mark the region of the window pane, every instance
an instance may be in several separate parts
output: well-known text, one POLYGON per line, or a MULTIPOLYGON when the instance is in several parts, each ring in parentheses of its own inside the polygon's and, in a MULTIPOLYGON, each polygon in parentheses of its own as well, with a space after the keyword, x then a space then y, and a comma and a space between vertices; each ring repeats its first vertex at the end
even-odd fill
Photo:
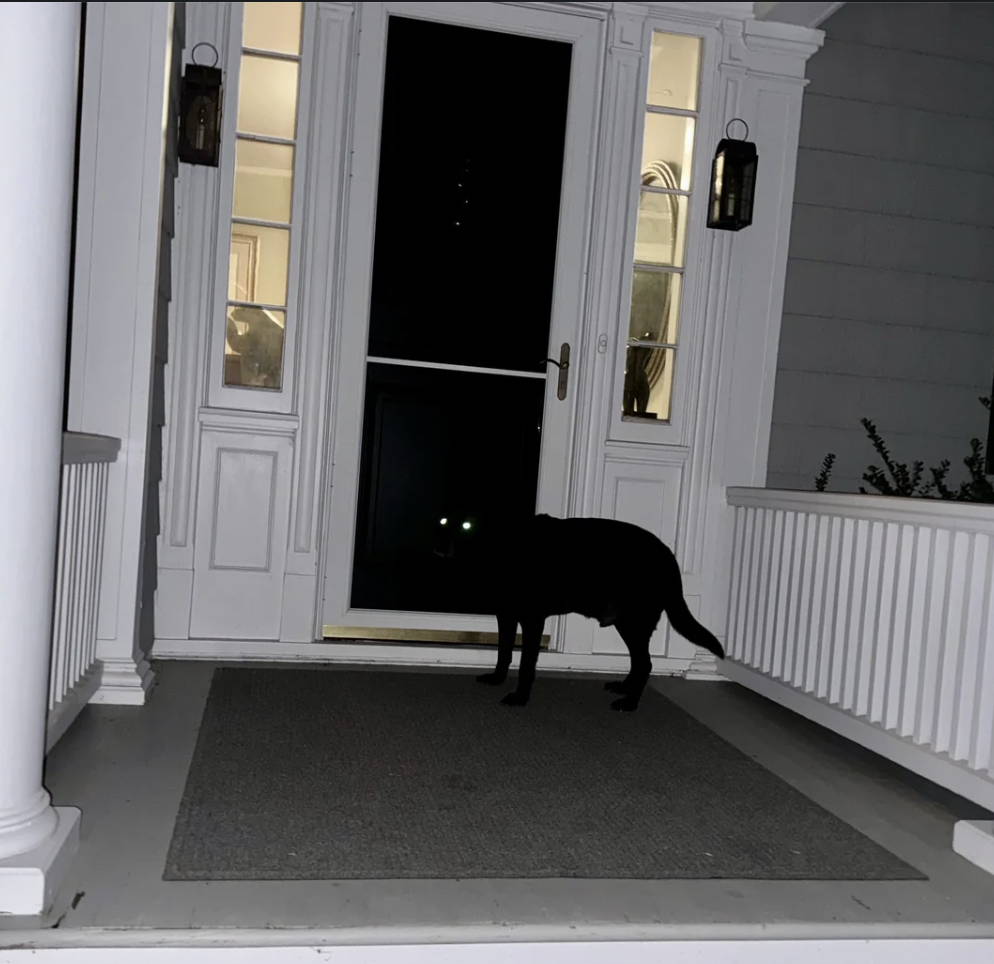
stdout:
POLYGON ((687 197, 643 191, 640 195, 635 248, 635 260, 642 263, 679 266, 683 265, 687 217, 687 197))
POLYGON ((299 65, 295 62, 243 55, 241 61, 237 121, 237 132, 289 139, 295 138, 297 92, 299 65))
POLYGON ((286 304, 289 257, 290 232, 286 229, 263 227, 235 222, 232 226, 229 262, 228 299, 281 306, 286 304))
POLYGON ((627 418, 641 418, 668 421, 670 417, 673 372, 675 355, 675 350, 637 346, 627 348, 623 401, 623 416, 627 418))
POLYGON ((280 390, 281 382, 286 316, 285 312, 239 306, 229 306, 226 325, 224 384, 230 387, 248 387, 280 390))
POLYGON ((652 40, 647 103, 656 106, 696 111, 698 89, 701 46, 701 38, 654 32, 652 40))
POLYGON ((245 2, 244 7, 243 34, 243 46, 257 49, 290 54, 299 54, 300 49, 302 2, 245 2))
POLYGON ((253 141, 237 140, 236 151, 233 212, 235 217, 240 217, 288 223, 291 217, 292 181, 294 147, 253 141))
POLYGON ((643 341, 667 344, 675 344, 677 340, 680 296, 681 276, 675 273, 635 269, 633 276, 633 282, 629 334, 629 339, 633 341, 643 341))
POLYGON ((689 191, 690 187, 694 131, 694 118, 658 114, 646 113, 642 165, 642 180, 645 184, 648 178, 652 184, 689 191))

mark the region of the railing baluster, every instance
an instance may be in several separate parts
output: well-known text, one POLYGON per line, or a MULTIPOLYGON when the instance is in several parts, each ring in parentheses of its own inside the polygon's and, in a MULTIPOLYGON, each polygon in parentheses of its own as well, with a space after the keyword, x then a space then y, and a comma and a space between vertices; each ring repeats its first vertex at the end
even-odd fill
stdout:
POLYGON ((96 655, 96 636, 109 473, 109 467, 116 459, 120 443, 117 439, 65 432, 63 444, 62 490, 60 495, 58 549, 56 568, 49 689, 48 748, 52 746, 89 699, 99 678, 99 665, 96 655))
POLYGON ((947 787, 994 809, 994 507, 859 495, 732 488, 727 493, 738 524, 731 576, 735 597, 729 611, 740 642, 726 660, 727 676, 795 709, 801 699, 805 714, 878 751, 934 779, 947 773, 947 787))

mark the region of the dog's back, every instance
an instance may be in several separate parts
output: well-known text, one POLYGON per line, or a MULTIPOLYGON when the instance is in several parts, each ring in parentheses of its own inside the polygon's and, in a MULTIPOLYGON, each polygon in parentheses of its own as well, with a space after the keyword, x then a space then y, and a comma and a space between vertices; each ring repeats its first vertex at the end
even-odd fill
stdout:
POLYGON ((655 536, 640 527, 619 521, 591 518, 558 519, 538 514, 503 533, 502 547, 495 555, 491 582, 499 630, 498 659, 494 672, 477 677, 480 682, 498 686, 506 679, 516 627, 521 624, 523 641, 517 691, 504 697, 504 704, 526 705, 533 683, 541 633, 547 616, 575 613, 598 620, 602 626, 614 625, 629 651, 632 669, 623 681, 610 681, 605 688, 621 696, 611 707, 629 711, 635 709, 651 672, 650 640, 664 610, 673 629, 693 643, 723 658, 725 652, 717 639, 691 613, 684 598, 680 568, 671 550, 655 536))
POLYGON ((501 573, 497 580, 500 608, 512 609, 516 619, 528 614, 538 617, 576 613, 597 620, 603 627, 622 621, 656 625, 665 610, 675 631, 722 658, 725 653, 715 637, 693 617, 685 603, 679 565, 671 550, 654 535, 641 527, 621 521, 596 518, 557 518, 538 514, 507 535, 500 561, 501 573))

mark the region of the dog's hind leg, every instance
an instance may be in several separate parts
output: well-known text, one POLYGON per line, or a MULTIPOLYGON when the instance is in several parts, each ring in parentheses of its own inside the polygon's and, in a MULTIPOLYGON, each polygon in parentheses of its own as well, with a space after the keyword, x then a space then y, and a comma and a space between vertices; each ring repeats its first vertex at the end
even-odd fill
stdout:
POLYGON ((503 684, 507 678, 512 658, 513 647, 517 631, 518 623, 517 618, 506 613, 498 614, 498 650, 497 663, 494 671, 477 676, 477 682, 495 686, 503 684))
POLYGON ((502 704, 514 706, 524 706, 528 703, 535 676, 545 619, 540 617, 529 617, 521 619, 522 639, 522 648, 516 690, 503 698, 502 704))
POLYGON ((658 620, 658 614, 655 618, 626 616, 618 619, 616 626, 629 651, 631 663, 629 675, 622 681, 613 681, 605 685, 605 689, 622 695, 610 705, 612 709, 631 712, 637 709, 642 694, 650 676, 652 667, 649 651, 649 643, 658 620))

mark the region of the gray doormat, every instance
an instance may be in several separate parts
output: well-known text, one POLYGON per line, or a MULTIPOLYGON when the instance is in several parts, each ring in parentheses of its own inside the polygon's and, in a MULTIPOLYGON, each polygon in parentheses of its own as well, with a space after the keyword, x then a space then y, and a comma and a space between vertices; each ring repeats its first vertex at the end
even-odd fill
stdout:
POLYGON ((596 681, 538 677, 531 704, 524 710, 497 705, 501 690, 481 687, 468 675, 226 667, 215 672, 166 864, 165 880, 278 880, 428 878, 728 878, 820 880, 919 880, 927 878, 752 760, 655 691, 647 690, 637 714, 619 714, 607 708, 611 698, 596 681))

